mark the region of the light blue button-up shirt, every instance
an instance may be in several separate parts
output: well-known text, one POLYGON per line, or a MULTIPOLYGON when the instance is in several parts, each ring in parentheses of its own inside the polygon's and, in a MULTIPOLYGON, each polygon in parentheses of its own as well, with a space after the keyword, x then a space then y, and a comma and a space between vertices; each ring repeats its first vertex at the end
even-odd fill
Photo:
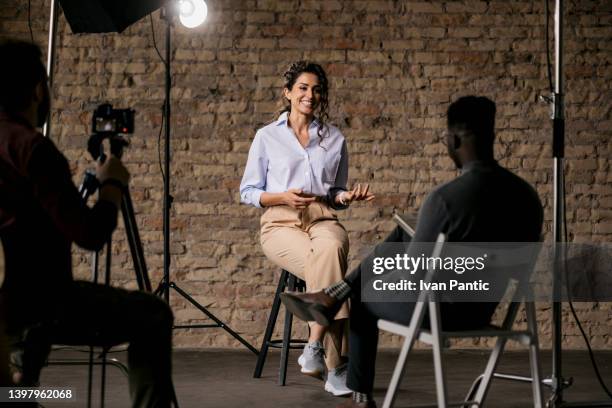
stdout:
POLYGON ((276 121, 258 130, 250 148, 246 167, 240 186, 241 202, 261 208, 260 197, 263 192, 276 193, 284 192, 290 189, 300 189, 305 193, 332 198, 346 189, 348 175, 348 153, 344 137, 338 129, 330 124, 325 126, 322 141, 318 134, 318 122, 314 119, 309 126, 309 144, 304 148, 299 142, 294 132, 288 124, 288 112, 283 112, 276 121))

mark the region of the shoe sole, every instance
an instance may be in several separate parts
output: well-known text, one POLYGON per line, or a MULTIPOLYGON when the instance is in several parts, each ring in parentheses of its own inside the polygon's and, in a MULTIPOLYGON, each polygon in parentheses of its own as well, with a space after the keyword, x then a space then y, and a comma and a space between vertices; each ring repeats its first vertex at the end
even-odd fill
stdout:
POLYGON ((351 390, 343 391, 337 391, 334 387, 330 385, 326 382, 324 387, 325 391, 326 391, 337 397, 344 396, 351 394, 352 392, 351 390))
POLYGON ((309 311, 308 304, 300 300, 290 296, 285 293, 280 294, 280 298, 282 302, 285 306, 287 310, 300 319, 304 321, 314 321, 315 319, 309 311))
POLYGON ((304 369, 301 362, 300 363, 301 357, 301 355, 299 359, 298 357, 298 364, 301 368, 300 372, 305 375, 322 380, 324 379, 324 372, 318 371, 309 371, 304 369))
POLYGON ((324 378, 324 376, 322 372, 316 371, 306 371, 303 369, 301 369, 300 372, 305 375, 315 378, 319 380, 323 380, 324 378))

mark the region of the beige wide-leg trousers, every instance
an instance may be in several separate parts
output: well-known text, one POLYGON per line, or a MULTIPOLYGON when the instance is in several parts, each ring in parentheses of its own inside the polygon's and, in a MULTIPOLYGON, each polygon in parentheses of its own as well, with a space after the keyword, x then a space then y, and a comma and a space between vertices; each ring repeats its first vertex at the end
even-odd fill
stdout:
MULTIPOLYGON (((341 280, 346 274, 349 245, 347 232, 339 222, 334 210, 330 209, 325 203, 313 202, 306 209, 297 210, 287 206, 275 206, 268 208, 261 218, 261 243, 264 254, 274 263, 305 281, 309 292, 321 290, 341 280)), ((345 303, 336 316, 336 322, 329 327, 323 340, 328 370, 335 368, 343 363, 341 356, 346 354, 347 342, 344 333, 349 313, 348 304, 345 303)))

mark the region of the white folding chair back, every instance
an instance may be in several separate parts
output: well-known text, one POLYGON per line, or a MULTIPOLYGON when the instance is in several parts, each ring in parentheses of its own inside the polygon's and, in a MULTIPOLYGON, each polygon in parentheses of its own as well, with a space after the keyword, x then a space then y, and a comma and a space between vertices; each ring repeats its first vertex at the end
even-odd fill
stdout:
MULTIPOLYGON (((394 403, 401 380, 404 374, 408 355, 417 340, 432 345, 436 390, 437 407, 444 408, 451 406, 482 406, 487 394, 501 355, 508 339, 515 340, 529 348, 530 367, 532 379, 534 408, 543 408, 543 399, 541 387, 541 377, 535 308, 533 302, 524 301, 528 326, 526 330, 511 330, 523 297, 529 298, 529 284, 522 279, 516 282, 520 287, 515 290, 501 327, 489 326, 478 330, 452 331, 446 332, 442 331, 439 304, 433 291, 423 291, 419 294, 409 326, 383 320, 378 320, 378 328, 405 337, 383 404, 383 408, 391 408, 394 403), (472 338, 475 337, 496 337, 497 341, 491 353, 483 374, 477 378, 465 401, 458 403, 449 403, 447 399, 447 385, 444 368, 443 351, 450 338, 472 338), (421 329, 427 304, 430 326, 429 330, 421 329)), ((504 268, 520 267, 533 268, 536 253, 532 259, 516 259, 516 265, 503 265, 504 268)), ((433 249, 432 257, 440 257, 445 239, 444 234, 440 234, 433 249)), ((428 283, 433 281, 435 274, 434 268, 427 270, 424 279, 428 283)), ((529 276, 529 272, 521 276, 529 276)))

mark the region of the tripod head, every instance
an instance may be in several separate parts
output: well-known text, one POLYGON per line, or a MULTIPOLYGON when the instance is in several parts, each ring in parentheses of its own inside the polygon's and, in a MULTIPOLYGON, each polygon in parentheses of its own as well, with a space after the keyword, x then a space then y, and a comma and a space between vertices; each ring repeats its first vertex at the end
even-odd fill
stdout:
POLYGON ((111 154, 115 155, 116 157, 121 158, 123 153, 124 148, 129 147, 129 140, 124 136, 116 133, 106 132, 99 132, 91 135, 88 140, 87 145, 87 149, 94 160, 100 160, 104 162, 106 158, 104 150, 103 141, 107 138, 109 141, 111 154))

